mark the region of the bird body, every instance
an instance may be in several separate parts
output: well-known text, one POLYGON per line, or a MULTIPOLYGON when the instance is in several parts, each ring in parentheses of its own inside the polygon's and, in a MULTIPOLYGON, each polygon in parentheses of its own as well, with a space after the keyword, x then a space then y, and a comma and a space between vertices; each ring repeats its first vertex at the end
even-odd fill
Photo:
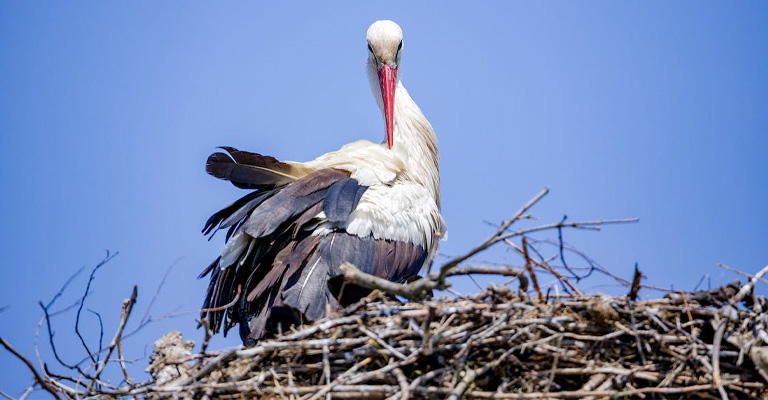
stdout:
POLYGON ((431 126, 396 76, 402 50, 402 31, 392 21, 377 21, 368 30, 368 72, 374 95, 384 115, 387 137, 383 143, 360 140, 307 162, 282 162, 270 157, 226 147, 209 157, 206 171, 239 187, 255 190, 212 216, 204 229, 205 234, 227 228, 227 243, 220 257, 200 275, 212 274, 202 314, 215 332, 224 324, 225 330, 239 323, 243 343, 252 344, 265 335, 301 323, 321 318, 329 310, 350 304, 367 294, 362 288, 343 284, 340 267, 345 261, 354 264, 364 272, 398 282, 417 274, 433 249, 432 242, 446 228, 440 213, 439 165, 436 137, 431 126))

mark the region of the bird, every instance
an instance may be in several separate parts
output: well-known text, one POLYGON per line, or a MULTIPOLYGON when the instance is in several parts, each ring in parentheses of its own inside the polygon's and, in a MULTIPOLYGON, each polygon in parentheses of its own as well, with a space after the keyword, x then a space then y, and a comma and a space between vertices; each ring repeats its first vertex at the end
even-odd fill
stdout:
POLYGON ((211 275, 200 317, 213 332, 227 331, 238 324, 242 342, 250 347, 267 336, 286 332, 290 327, 315 321, 366 296, 370 291, 344 282, 340 265, 348 261, 364 272, 399 283, 416 276, 436 249, 435 241, 447 231, 441 212, 439 158, 437 138, 431 125, 401 82, 399 72, 403 50, 403 31, 394 21, 382 20, 371 24, 366 33, 368 55, 366 67, 373 95, 383 115, 385 138, 380 144, 362 139, 306 162, 280 161, 273 157, 226 147, 210 156, 206 163, 206 172, 251 192, 209 217, 202 232, 212 237, 218 230, 226 230, 225 246, 219 257, 200 273, 200 278, 211 275))

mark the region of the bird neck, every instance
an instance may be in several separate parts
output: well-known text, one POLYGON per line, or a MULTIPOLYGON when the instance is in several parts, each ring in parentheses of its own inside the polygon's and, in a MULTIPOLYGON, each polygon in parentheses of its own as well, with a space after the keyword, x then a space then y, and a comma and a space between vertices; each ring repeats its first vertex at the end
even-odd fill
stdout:
POLYGON ((436 135, 431 125, 399 80, 398 80, 395 92, 394 107, 394 143, 392 149, 406 162, 406 169, 402 178, 422 185, 430 191, 439 207, 440 202, 439 155, 436 135))

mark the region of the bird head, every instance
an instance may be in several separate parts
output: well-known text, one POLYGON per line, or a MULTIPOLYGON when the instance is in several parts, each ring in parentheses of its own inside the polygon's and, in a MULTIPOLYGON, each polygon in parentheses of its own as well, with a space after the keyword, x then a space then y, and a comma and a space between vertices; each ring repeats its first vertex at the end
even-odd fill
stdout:
POLYGON ((401 59, 403 44, 403 36, 401 28, 393 21, 384 20, 374 22, 367 31, 367 40, 369 55, 368 61, 369 71, 374 71, 381 96, 381 103, 384 113, 388 146, 391 150, 393 144, 394 114, 394 96, 397 79, 398 69, 401 59))

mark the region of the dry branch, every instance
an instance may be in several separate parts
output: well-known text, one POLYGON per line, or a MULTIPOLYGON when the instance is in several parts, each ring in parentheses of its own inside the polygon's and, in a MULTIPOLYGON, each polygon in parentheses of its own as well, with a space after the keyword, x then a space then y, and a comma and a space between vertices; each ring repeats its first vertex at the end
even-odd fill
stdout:
POLYGON ((43 388, 57 399, 61 398, 58 393, 56 389, 49 379, 41 376, 28 359, 20 353, 14 348, 4 339, 0 336, 0 344, 8 351, 24 363, 34 376, 35 382, 43 387, 43 388))

